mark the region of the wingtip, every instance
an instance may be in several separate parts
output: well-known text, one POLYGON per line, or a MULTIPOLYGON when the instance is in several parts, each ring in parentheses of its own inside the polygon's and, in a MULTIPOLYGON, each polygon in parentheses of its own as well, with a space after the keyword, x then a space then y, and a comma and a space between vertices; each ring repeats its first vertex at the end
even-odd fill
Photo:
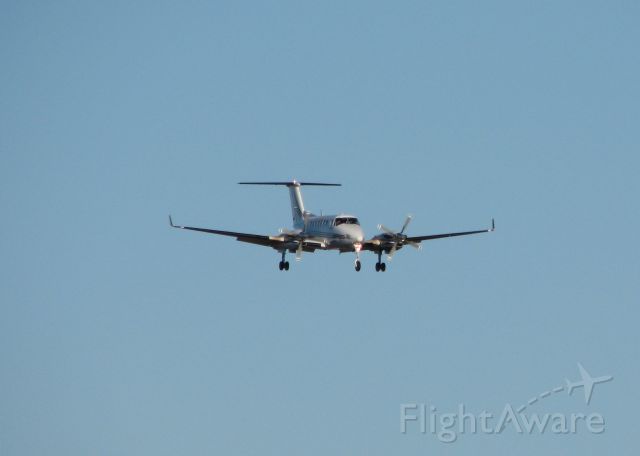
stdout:
POLYGON ((175 227, 175 225, 173 224, 171 215, 168 215, 169 221, 169 223, 171 227, 175 227))
POLYGON ((492 232, 495 231, 495 220, 496 219, 492 218, 492 224, 490 232, 491 230, 492 232))

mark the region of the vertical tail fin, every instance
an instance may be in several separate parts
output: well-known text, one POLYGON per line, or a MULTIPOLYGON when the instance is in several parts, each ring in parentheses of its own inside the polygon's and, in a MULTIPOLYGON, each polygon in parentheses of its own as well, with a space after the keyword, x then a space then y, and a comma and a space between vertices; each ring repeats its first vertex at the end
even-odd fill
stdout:
POLYGON ((290 185, 288 186, 290 197, 290 202, 291 206, 293 227, 296 228, 304 228, 304 214, 305 210, 302 195, 300 189, 300 185, 290 185))

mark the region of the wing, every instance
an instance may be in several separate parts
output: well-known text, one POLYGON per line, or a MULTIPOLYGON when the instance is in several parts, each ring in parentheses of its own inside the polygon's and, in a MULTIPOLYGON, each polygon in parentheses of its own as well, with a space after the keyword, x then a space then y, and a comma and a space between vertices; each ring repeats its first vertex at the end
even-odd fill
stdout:
POLYGON ((303 239, 293 238, 289 235, 271 236, 220 230, 174 225, 171 216, 169 216, 170 227, 201 232, 226 236, 234 237, 239 241, 259 245, 268 246, 280 251, 285 250, 294 251, 298 246, 301 241, 303 251, 312 253, 317 249, 326 249, 326 245, 322 242, 308 239, 303 239))
POLYGON ((423 236, 419 236, 407 237, 405 241, 417 243, 424 241, 437 239, 451 237, 462 236, 482 233, 491 232, 495 230, 495 223, 492 218, 492 225, 490 229, 479 230, 460 232, 447 233, 430 235, 423 236))
POLYGON ((174 225, 171 216, 169 216, 170 227, 201 232, 226 236, 235 237, 237 241, 272 247, 276 249, 282 248, 285 240, 283 236, 270 236, 236 232, 210 229, 185 226, 174 225))

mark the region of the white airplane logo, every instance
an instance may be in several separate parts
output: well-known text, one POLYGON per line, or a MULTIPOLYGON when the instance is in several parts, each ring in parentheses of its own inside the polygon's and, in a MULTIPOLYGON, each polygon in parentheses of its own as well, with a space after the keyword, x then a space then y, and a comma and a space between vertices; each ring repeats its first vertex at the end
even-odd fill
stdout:
POLYGON ((580 363, 577 363, 582 378, 581 381, 573 382, 566 380, 568 394, 571 395, 574 389, 579 387, 583 387, 584 391, 585 403, 589 405, 592 395, 594 386, 600 383, 604 383, 613 380, 613 376, 601 376, 596 378, 592 377, 580 363))

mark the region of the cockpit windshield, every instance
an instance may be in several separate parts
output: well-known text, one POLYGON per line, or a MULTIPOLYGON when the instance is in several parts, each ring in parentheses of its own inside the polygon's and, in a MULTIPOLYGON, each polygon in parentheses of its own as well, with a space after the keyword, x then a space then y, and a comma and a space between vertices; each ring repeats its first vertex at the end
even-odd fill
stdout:
POLYGON ((335 219, 335 226, 338 226, 344 224, 348 224, 359 225, 359 222, 357 218, 353 217, 339 217, 335 219))

